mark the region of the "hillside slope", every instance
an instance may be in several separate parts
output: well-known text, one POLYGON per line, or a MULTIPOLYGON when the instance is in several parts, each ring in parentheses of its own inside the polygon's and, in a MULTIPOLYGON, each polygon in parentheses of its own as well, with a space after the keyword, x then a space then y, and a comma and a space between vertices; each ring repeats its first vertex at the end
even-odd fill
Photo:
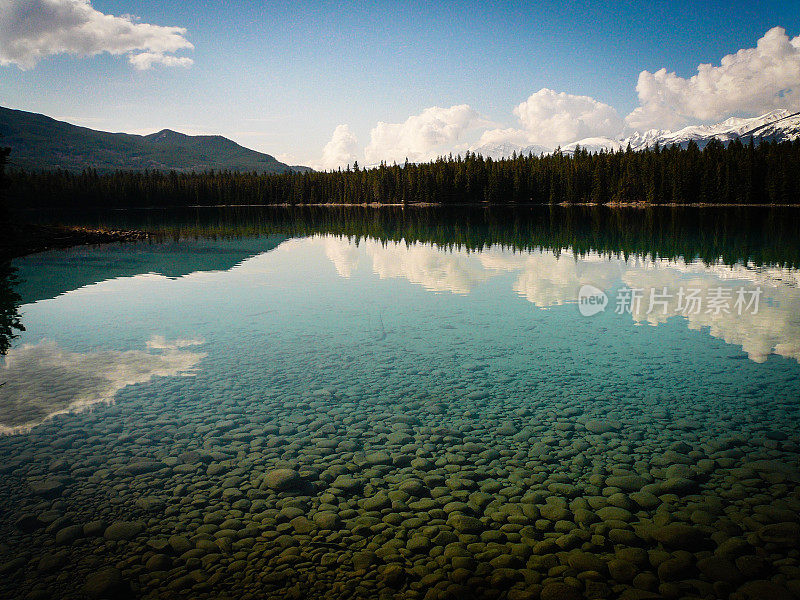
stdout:
POLYGON ((199 171, 216 170, 251 171, 277 173, 289 170, 306 171, 308 167, 291 167, 277 160, 273 156, 248 149, 222 136, 191 136, 166 129, 146 136, 98 131, 74 125, 39 114, 0 107, 0 145, 12 147, 10 166, 28 170, 61 169, 79 171, 89 167, 102 171, 125 170, 199 171))

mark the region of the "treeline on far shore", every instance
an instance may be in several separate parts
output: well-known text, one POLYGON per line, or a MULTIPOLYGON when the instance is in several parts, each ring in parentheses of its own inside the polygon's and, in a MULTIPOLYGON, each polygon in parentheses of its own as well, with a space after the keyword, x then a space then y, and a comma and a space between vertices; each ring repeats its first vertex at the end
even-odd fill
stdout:
POLYGON ((581 149, 569 154, 559 152, 541 156, 525 155, 497 161, 471 153, 420 164, 386 165, 368 169, 352 168, 330 172, 267 174, 228 172, 179 173, 150 171, 100 173, 90 168, 80 173, 64 171, 10 172, 8 194, 12 207, 38 208, 43 207, 155 207, 201 205, 410 204, 414 203, 504 205, 569 203, 702 204, 792 204, 800 202, 800 142, 767 142, 757 145, 736 140, 726 145, 714 140, 701 150, 693 141, 685 148, 674 146, 646 150, 591 153, 581 149))

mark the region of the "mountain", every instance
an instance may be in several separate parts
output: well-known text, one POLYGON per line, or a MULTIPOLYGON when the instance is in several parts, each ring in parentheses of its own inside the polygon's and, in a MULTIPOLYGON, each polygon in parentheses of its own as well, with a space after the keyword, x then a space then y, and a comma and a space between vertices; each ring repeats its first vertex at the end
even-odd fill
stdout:
POLYGON ((578 146, 582 149, 586 150, 591 153, 614 150, 615 151, 624 150, 627 145, 622 141, 612 139, 603 137, 590 137, 566 145, 562 148, 562 152, 567 153, 573 153, 578 146))
POLYGON ((752 137, 757 144, 763 141, 792 141, 800 138, 800 113, 787 110, 778 110, 753 118, 734 118, 712 125, 689 126, 674 132, 659 130, 651 130, 641 134, 637 133, 622 142, 630 142, 632 148, 637 150, 653 146, 657 143, 663 146, 679 145, 685 148, 692 139, 702 148, 714 138, 724 143, 739 139, 746 143, 752 137))
POLYGON ((511 157, 515 151, 517 155, 525 155, 532 154, 537 157, 543 153, 551 153, 552 149, 544 146, 536 145, 532 145, 524 146, 512 143, 498 143, 494 144, 485 144, 470 151, 479 154, 485 158, 491 158, 494 160, 511 157))
POLYGON ((39 114, 0 107, 0 145, 12 147, 10 166, 28 170, 59 169, 80 171, 86 168, 94 168, 100 171, 125 170, 173 170, 182 172, 213 170, 253 171, 275 173, 289 171, 308 171, 307 167, 285 165, 270 155, 251 150, 221 136, 190 136, 167 129, 145 136, 122 133, 110 133, 77 126, 39 114))
MULTIPOLYGON (((642 150, 656 145, 665 146, 677 145, 685 148, 693 139, 702 149, 714 138, 724 143, 739 139, 748 144, 751 136, 756 144, 766 141, 792 141, 800 139, 800 112, 793 112, 789 110, 777 110, 754 118, 730 118, 717 124, 691 126, 675 131, 653 129, 643 133, 637 132, 628 137, 609 138, 601 137, 586 138, 565 145, 560 149, 565 153, 573 153, 577 146, 592 153, 603 151, 618 151, 626 149, 629 143, 633 150, 642 150)), ((514 152, 518 154, 527 154, 529 149, 533 148, 533 154, 550 153, 553 149, 540 146, 523 146, 512 143, 505 143, 482 146, 473 151, 494 159, 511 157, 514 152)))

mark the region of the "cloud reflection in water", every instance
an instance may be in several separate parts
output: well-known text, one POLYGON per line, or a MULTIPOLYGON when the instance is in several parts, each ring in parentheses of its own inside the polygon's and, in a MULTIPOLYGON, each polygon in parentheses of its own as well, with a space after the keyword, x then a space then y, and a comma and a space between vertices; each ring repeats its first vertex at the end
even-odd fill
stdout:
POLYGON ((126 386, 146 382, 155 377, 183 375, 191 375, 206 354, 185 349, 202 344, 203 340, 191 339, 169 341, 159 335, 147 342, 147 347, 158 352, 109 350, 83 353, 64 350, 53 341, 45 340, 35 344, 26 344, 11 350, 0 364, 0 382, 5 382, 0 389, 0 434, 14 434, 23 433, 59 414, 83 411, 96 404, 113 402, 116 393, 126 386))
POLYGON ((657 326, 674 317, 684 318, 692 330, 707 329, 709 334, 730 344, 741 346, 751 360, 763 363, 771 353, 800 361, 800 271, 778 267, 728 266, 721 263, 709 265, 699 262, 673 261, 639 257, 617 258, 591 253, 576 258, 569 248, 560 253, 544 250, 525 254, 493 247, 480 252, 444 249, 433 245, 362 240, 358 247, 347 239, 328 237, 323 240, 325 251, 342 277, 351 277, 362 258, 380 278, 403 278, 428 290, 467 295, 477 286, 505 273, 517 273, 512 290, 536 306, 544 309, 577 302, 578 291, 583 284, 590 284, 606 291, 610 297, 610 310, 614 309, 614 291, 621 286, 642 289, 644 298, 649 298, 651 290, 661 291, 665 286, 673 295, 665 313, 661 308, 648 314, 648 302, 644 301, 629 317, 637 323, 657 326), (705 313, 684 315, 678 308, 675 294, 680 287, 701 289, 704 298, 712 287, 752 289, 759 285, 763 292, 758 312, 705 313))

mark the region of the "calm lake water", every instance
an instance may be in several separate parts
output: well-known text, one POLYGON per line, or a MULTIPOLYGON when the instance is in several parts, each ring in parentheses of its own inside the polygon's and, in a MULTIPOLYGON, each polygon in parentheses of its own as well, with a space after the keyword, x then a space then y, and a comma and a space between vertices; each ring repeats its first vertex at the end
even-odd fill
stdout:
POLYGON ((674 213, 555 210, 514 216, 477 212, 466 215, 349 211, 149 213, 102 215, 102 222, 160 226, 165 236, 156 242, 49 252, 14 260, 22 331, 0 362, 0 597, 289 598, 793 598, 800 594, 800 406, 800 285, 797 214, 759 211, 674 213))

